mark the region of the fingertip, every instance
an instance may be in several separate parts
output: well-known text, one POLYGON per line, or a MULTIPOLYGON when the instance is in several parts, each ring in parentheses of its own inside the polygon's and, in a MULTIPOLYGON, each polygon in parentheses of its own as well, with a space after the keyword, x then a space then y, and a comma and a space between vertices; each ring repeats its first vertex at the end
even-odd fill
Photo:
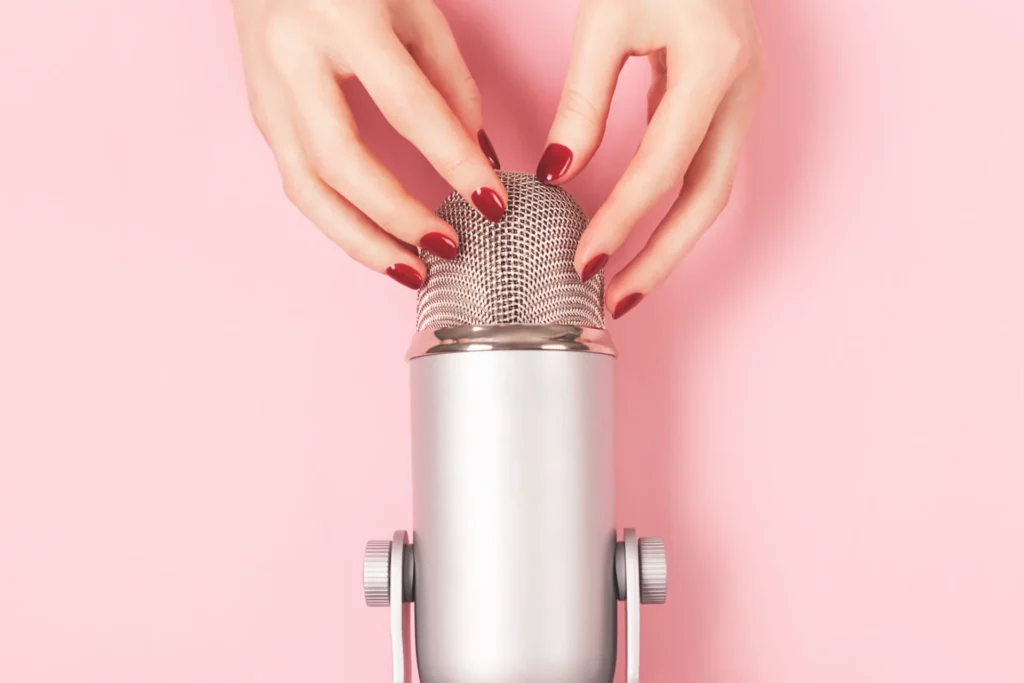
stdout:
POLYGON ((580 277, 583 282, 587 282, 605 267, 609 259, 609 254, 601 253, 589 259, 589 260, 580 272, 580 277))
POLYGON ((638 304, 648 291, 642 279, 637 277, 636 268, 636 258, 610 277, 605 278, 605 305, 613 319, 618 319, 638 304))
POLYGON ((457 235, 455 239, 441 232, 431 232, 424 235, 419 241, 419 247, 424 250, 440 258, 447 260, 453 260, 457 258, 458 254, 458 246, 457 235))
POLYGON ((613 319, 617 320, 636 307, 644 299, 644 294, 639 292, 633 292, 620 298, 613 304, 609 303, 609 309, 611 310, 613 319))
POLYGON ((410 289, 417 290, 422 286, 425 278, 425 269, 421 261, 417 267, 404 262, 399 262, 392 265, 385 270, 385 274, 392 279, 402 285, 410 289))
POLYGON ((536 177, 543 182, 550 184, 554 184, 568 173, 572 165, 574 156, 572 150, 568 147, 559 143, 550 143, 546 147, 538 164, 536 172, 536 177))
POLYGON ((472 193, 471 198, 472 203, 483 216, 492 222, 499 222, 503 218, 506 211, 506 199, 497 191, 489 187, 480 187, 472 193))
POLYGON ((481 128, 477 134, 477 139, 481 149, 495 170, 501 170, 500 161, 493 145, 485 130, 481 128))

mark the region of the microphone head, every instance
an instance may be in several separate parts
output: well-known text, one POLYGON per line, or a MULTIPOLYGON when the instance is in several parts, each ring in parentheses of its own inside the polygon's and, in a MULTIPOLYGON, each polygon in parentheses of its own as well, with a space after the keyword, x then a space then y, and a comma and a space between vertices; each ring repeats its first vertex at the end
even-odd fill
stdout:
POLYGON ((437 215, 453 226, 459 235, 459 255, 454 261, 447 261, 424 251, 420 254, 427 267, 427 275, 418 295, 416 328, 421 331, 456 327, 506 325, 556 325, 604 329, 603 272, 583 283, 573 264, 577 245, 589 219, 574 198, 561 188, 545 184, 530 173, 498 172, 508 194, 507 211, 499 223, 490 222, 456 192, 450 195, 437 210, 437 215))

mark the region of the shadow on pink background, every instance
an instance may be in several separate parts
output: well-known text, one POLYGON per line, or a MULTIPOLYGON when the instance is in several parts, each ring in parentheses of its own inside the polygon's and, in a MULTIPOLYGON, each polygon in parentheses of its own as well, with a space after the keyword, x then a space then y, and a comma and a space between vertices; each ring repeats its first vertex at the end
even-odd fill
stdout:
MULTIPOLYGON (((360 560, 364 541, 410 525, 406 346, 413 322, 413 296, 347 259, 286 204, 268 152, 249 120, 227 2, 0 2, 0 682, 7 683, 182 681, 384 681, 390 675, 386 615, 362 607, 360 560)), ((731 207, 671 281, 613 327, 618 347, 619 522, 668 539, 672 577, 669 607, 644 611, 644 680, 705 683, 1019 682, 1024 679, 1024 276, 1020 186, 1024 111, 1016 73, 1024 55, 1024 11, 1016 3, 833 3, 781 0, 757 7, 771 74, 731 207)), ((442 3, 484 94, 487 127, 507 170, 534 169, 568 61, 574 5, 531 1, 442 3)), ((646 67, 637 61, 622 76, 606 140, 591 166, 570 188, 591 213, 612 186, 643 134, 646 67)), ((352 88, 366 139, 428 205, 448 191, 352 88)), ((616 268, 642 244, 639 233, 610 266, 616 268)))

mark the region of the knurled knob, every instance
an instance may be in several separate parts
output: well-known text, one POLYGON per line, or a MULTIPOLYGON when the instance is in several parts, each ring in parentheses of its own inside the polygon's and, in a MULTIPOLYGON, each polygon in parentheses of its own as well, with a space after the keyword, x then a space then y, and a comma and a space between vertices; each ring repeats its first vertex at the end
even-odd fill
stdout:
POLYGON ((363 587, 366 604, 370 607, 385 607, 390 605, 390 563, 391 541, 370 540, 366 545, 364 556, 363 587))
POLYGON ((640 600, 642 604, 665 604, 667 591, 667 560, 663 538, 657 537, 639 538, 640 589, 640 600))

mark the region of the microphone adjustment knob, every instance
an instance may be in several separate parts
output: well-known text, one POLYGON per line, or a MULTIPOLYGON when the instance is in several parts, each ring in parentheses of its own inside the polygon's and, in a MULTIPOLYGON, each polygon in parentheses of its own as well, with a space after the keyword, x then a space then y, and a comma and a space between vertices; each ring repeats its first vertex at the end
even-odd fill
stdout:
POLYGON ((364 597, 368 607, 387 607, 390 603, 390 585, 391 541, 370 540, 366 545, 364 556, 363 579, 364 597))
POLYGON ((645 604, 665 604, 667 595, 667 560, 664 541, 661 537, 645 537, 639 539, 639 553, 640 603, 645 604))

